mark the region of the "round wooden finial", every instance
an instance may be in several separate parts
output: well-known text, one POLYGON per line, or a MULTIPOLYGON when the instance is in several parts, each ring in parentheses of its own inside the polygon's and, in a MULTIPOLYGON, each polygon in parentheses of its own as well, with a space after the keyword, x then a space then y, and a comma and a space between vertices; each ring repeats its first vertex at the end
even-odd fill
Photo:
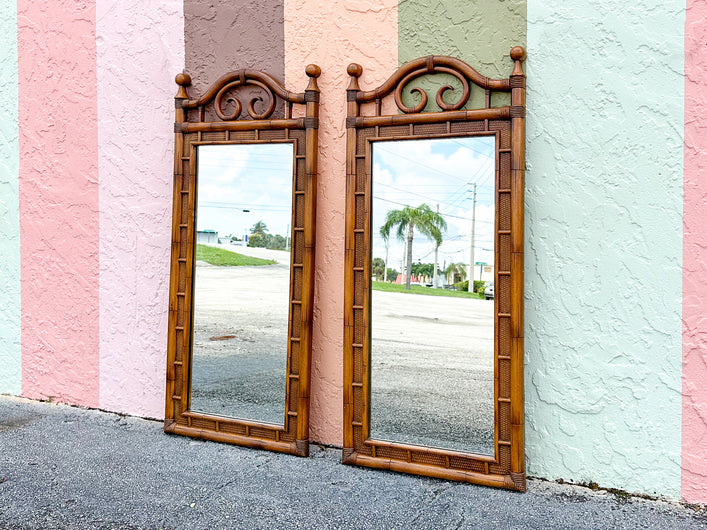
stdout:
POLYGON ((510 57, 515 61, 521 61, 525 60, 526 56, 526 52, 524 48, 521 46, 516 46, 511 49, 510 53, 510 57))
POLYGON ((178 85, 185 86, 190 85, 191 83, 191 79, 189 75, 185 73, 180 73, 175 76, 175 81, 178 85))
POLYGON ((309 64, 308 66, 307 64, 305 71, 306 75, 312 78, 318 78, 321 74, 321 69, 318 65, 314 64, 309 64))
POLYGON ((347 68, 347 72, 350 76, 358 78, 362 75, 362 66, 356 63, 351 63, 347 68))

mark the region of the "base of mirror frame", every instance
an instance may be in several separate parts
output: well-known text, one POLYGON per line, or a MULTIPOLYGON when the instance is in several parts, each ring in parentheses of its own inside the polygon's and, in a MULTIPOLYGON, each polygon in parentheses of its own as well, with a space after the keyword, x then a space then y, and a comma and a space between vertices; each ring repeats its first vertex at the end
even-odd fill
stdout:
POLYGON ((171 434, 187 436, 215 442, 224 443, 256 449, 260 449, 289 454, 301 457, 309 457, 309 442, 306 440, 297 440, 290 442, 280 442, 249 437, 234 434, 205 430, 181 425, 173 420, 165 420, 163 430, 166 434, 171 434))
POLYGON ((409 462, 404 462, 393 460, 388 460, 359 454, 350 448, 343 448, 342 453, 342 464, 366 467, 442 479, 469 483, 521 492, 526 492, 526 473, 511 473, 507 475, 487 475, 487 474, 456 470, 409 462))

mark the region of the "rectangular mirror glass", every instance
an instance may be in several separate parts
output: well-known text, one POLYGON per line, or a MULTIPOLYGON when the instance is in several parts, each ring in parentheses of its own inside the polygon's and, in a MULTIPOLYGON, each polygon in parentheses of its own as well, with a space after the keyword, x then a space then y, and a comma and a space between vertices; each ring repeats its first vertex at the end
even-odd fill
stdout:
POLYGON ((197 147, 196 244, 195 255, 191 397, 190 411, 281 425, 285 422, 288 315, 292 210, 293 144, 288 143, 201 145, 197 147))
POLYGON ((371 285, 371 369, 370 438, 488 455, 494 455, 494 328, 495 214, 496 136, 480 136, 372 142, 371 285))

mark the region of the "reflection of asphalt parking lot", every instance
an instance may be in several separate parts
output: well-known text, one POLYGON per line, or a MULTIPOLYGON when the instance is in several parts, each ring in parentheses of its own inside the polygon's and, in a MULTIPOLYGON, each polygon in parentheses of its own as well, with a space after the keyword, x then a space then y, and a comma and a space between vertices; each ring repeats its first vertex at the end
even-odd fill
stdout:
POLYGON ((372 296, 372 361, 371 431, 374 438, 493 454, 493 302, 483 300, 373 291, 372 296))
POLYGON ((289 273, 289 260, 284 264, 250 267, 218 267, 198 262, 196 269, 195 292, 194 356, 192 382, 192 409, 232 417, 255 419, 270 423, 283 424, 284 412, 287 335, 287 300, 289 273))
MULTIPOLYGON (((372 295, 373 310, 372 379, 372 433, 375 438, 493 453, 493 302, 473 299, 429 296, 374 291, 372 295)), ((223 415, 281 424, 284 417, 289 253, 237 247, 232 250, 281 260, 277 265, 254 267, 217 267, 199 263, 196 274, 194 362, 192 392, 192 409, 223 415)))

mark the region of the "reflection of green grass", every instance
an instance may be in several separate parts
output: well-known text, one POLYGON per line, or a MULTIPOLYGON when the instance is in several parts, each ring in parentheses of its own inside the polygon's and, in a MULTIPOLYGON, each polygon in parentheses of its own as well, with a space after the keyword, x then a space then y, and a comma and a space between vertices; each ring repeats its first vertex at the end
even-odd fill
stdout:
POLYGON ((459 297, 466 298, 482 299, 484 297, 476 293, 471 293, 464 291, 454 291, 443 289, 435 289, 422 286, 411 285, 411 289, 408 291, 403 283, 402 285, 391 283, 372 281, 372 289, 375 290, 389 292, 396 292, 437 296, 459 297))
POLYGON ((247 256, 226 250, 201 244, 196 244, 196 259, 213 265, 222 266, 255 266, 276 264, 276 261, 257 258, 247 256))

